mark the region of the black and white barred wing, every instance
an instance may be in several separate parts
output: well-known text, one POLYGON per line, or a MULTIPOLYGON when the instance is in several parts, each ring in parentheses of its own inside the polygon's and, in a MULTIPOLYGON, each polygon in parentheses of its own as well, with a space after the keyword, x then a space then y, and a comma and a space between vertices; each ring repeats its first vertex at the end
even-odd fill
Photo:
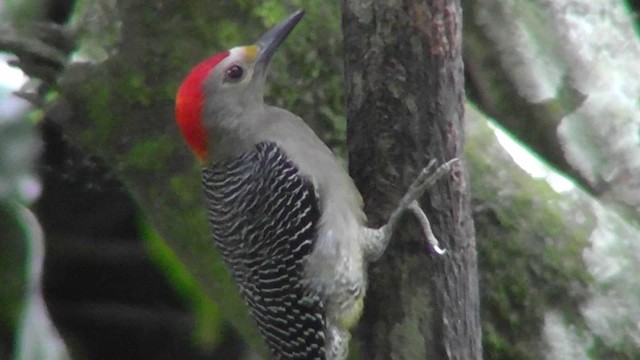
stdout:
POLYGON ((281 359, 324 359, 325 325, 323 306, 318 296, 306 287, 304 279, 304 264, 314 246, 320 213, 318 202, 312 183, 299 174, 298 169, 274 143, 260 143, 254 150, 228 162, 213 165, 204 171, 204 185, 210 222, 214 240, 231 270, 250 311, 270 349, 281 359))

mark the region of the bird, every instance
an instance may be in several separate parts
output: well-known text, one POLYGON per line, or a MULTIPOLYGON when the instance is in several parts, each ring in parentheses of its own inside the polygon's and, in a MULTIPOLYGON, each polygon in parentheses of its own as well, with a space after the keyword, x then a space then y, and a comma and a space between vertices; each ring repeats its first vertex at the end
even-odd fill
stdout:
POLYGON ((416 201, 430 186, 450 171, 455 158, 434 170, 434 160, 429 163, 412 183, 385 225, 379 228, 368 228, 361 195, 340 161, 300 117, 287 110, 266 104, 264 96, 269 63, 276 50, 304 16, 304 10, 298 10, 269 30, 253 45, 235 47, 203 60, 188 73, 179 87, 176 98, 176 122, 186 142, 202 166, 203 195, 213 242, 221 254, 266 344, 275 358, 284 360, 293 359, 342 360, 348 356, 349 332, 361 316, 367 281, 366 265, 382 256, 402 214, 407 211, 415 214, 431 249, 440 254, 444 253, 433 234, 427 217, 416 201))

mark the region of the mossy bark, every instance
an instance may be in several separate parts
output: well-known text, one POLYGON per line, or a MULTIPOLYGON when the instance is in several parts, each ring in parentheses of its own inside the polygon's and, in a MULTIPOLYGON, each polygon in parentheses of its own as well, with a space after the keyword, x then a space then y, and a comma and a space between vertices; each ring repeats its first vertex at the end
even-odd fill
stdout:
MULTIPOLYGON (((88 32, 79 45, 79 53, 96 61, 71 64, 60 77, 60 96, 51 103, 47 115, 61 124, 68 135, 88 152, 101 155, 135 198, 144 214, 207 294, 252 346, 262 344, 223 265, 211 245, 201 198, 199 169, 179 135, 173 119, 173 97, 179 81, 192 65, 213 52, 253 40, 263 29, 249 5, 158 1, 151 9, 146 1, 85 2, 86 8, 79 7, 75 25, 88 32)), ((581 309, 596 287, 583 259, 594 233, 595 202, 580 192, 557 194, 548 185, 525 174, 500 147, 482 115, 469 108, 465 157, 473 195, 471 207, 476 225, 484 354, 486 359, 543 358, 549 354, 548 314, 559 313, 567 331, 579 334, 580 344, 593 354, 624 359, 637 358, 637 350, 626 343, 615 349, 586 326, 581 309)), ((389 4, 361 5, 355 0, 345 13, 346 28, 347 84, 351 107, 349 131, 351 171, 366 199, 371 223, 380 224, 428 156, 442 161, 462 154, 460 63, 451 59, 458 55, 460 19, 456 7, 439 7, 443 2, 434 2, 436 16, 420 1, 402 1, 412 17, 394 25, 398 12, 389 4), (444 119, 451 127, 439 128, 435 119, 444 119), (426 96, 412 95, 425 89, 433 91, 426 96), (434 43, 424 40, 434 34, 440 35, 434 43), (352 35, 371 30, 375 36, 352 35), (422 60, 412 65, 416 51, 422 60), (444 62, 448 65, 443 72, 436 71, 444 62)), ((391 356, 409 358, 478 358, 476 283, 472 276, 474 244, 471 240, 462 174, 456 171, 452 183, 440 182, 422 202, 449 252, 444 258, 426 255, 412 219, 393 241, 391 252, 371 271, 371 288, 361 330, 355 337, 364 345, 362 355, 391 356), (450 220, 451 214, 459 214, 465 230, 456 230, 450 220)), ((305 23, 322 23, 319 32, 314 24, 305 32, 300 28, 295 34, 304 38, 290 47, 297 49, 284 65, 275 63, 277 103, 309 118, 326 140, 336 141, 341 133, 330 128, 340 121, 339 33, 333 21, 321 22, 322 17, 337 17, 337 11, 309 14, 305 23)), ((480 62, 471 58, 470 67, 480 62)))
POLYGON ((637 95, 640 90, 637 61, 640 56, 640 45, 633 19, 623 1, 595 2, 588 0, 507 2, 499 0, 470 0, 463 3, 468 20, 465 25, 465 61, 470 99, 546 162, 563 173, 611 208, 638 224, 640 217, 640 172, 637 130, 640 125, 640 112, 637 105, 637 95))
POLYGON ((481 309, 483 332, 483 353, 485 359, 540 359, 549 356, 549 345, 544 333, 545 315, 553 310, 562 313, 567 323, 584 330, 584 321, 579 309, 589 295, 592 278, 581 256, 590 245, 588 240, 595 227, 595 215, 589 199, 583 194, 579 197, 568 194, 558 194, 542 179, 534 179, 517 166, 498 142, 486 119, 474 108, 469 106, 466 118, 468 139, 465 152, 467 156, 473 192, 473 213, 477 237, 480 279, 481 309))

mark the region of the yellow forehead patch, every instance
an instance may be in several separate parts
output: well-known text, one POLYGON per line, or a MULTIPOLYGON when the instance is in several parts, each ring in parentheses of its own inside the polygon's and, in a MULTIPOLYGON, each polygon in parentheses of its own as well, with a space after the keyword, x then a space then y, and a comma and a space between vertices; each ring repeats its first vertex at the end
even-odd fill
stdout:
POLYGON ((246 58, 251 61, 255 60, 258 55, 259 49, 257 46, 253 45, 249 46, 246 46, 243 48, 246 58))

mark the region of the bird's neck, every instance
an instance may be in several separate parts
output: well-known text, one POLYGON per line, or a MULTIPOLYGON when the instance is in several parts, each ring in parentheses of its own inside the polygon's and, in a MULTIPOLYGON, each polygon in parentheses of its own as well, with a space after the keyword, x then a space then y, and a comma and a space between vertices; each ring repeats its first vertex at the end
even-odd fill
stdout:
POLYGON ((255 125, 266 120, 265 107, 262 103, 248 108, 228 110, 223 113, 213 114, 214 118, 207 122, 209 162, 216 163, 232 159, 248 151, 252 150, 257 142, 259 137, 256 130, 260 127, 255 125))

